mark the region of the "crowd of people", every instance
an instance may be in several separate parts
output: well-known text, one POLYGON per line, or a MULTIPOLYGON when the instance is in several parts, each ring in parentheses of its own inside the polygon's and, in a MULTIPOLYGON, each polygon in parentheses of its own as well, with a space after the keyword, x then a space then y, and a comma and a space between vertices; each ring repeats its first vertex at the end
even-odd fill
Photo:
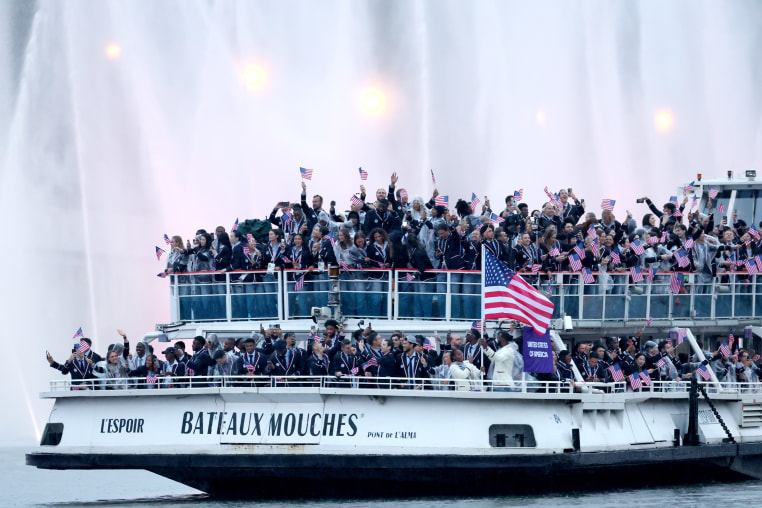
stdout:
POLYGON ((654 381, 681 383, 697 375, 709 381, 711 370, 719 381, 730 383, 759 383, 762 370, 758 365, 759 355, 748 349, 733 349, 733 342, 725 342, 715 351, 704 351, 705 359, 683 352, 677 353, 671 339, 642 340, 643 329, 630 338, 607 337, 598 343, 585 341, 575 343, 572 350, 553 350, 553 372, 535 374, 524 372, 524 363, 515 322, 507 330, 499 329, 494 338, 483 336, 475 326, 464 334, 448 333, 446 337, 407 336, 398 330, 385 339, 370 327, 345 335, 342 324, 328 319, 322 336, 312 331, 304 349, 298 346, 295 334, 273 327, 245 338, 194 337, 190 353, 183 340, 162 351, 165 360, 158 360, 151 345, 139 341, 132 355, 126 335, 120 331, 123 341, 110 345, 105 358, 92 351, 90 339, 83 338, 63 365, 47 355, 51 368, 70 375, 72 389, 151 389, 171 387, 268 386, 271 379, 287 383, 291 376, 302 376, 308 380, 290 383, 311 383, 310 378, 329 378, 334 386, 377 387, 470 391, 477 390, 508 391, 561 391, 580 390, 587 383, 604 384, 621 383, 617 389, 648 390, 654 381), (582 378, 575 377, 574 365, 582 378), (388 384, 378 379, 389 378, 388 384))
MULTIPOLYGON (((585 294, 643 293, 642 286, 651 282, 656 293, 685 292, 687 280, 672 275, 694 273, 697 291, 706 292, 712 281, 727 283, 729 272, 754 273, 762 268, 762 244, 757 228, 736 216, 715 225, 711 190, 703 212, 697 210, 697 199, 686 191, 680 203, 676 196, 659 207, 647 196, 637 200, 649 208, 638 223, 629 213, 622 221, 616 219, 613 202, 605 199, 599 216, 569 188, 547 193, 549 200, 533 211, 522 199, 523 190, 507 195, 504 208, 494 210, 488 198, 458 199, 451 211, 449 199, 435 191, 428 200, 399 188, 395 172, 387 189, 378 188, 371 203, 362 185, 348 212, 340 213, 334 200, 326 208, 323 196, 313 195, 309 202, 306 183, 302 182, 301 200, 278 202, 267 218, 267 239, 218 226, 213 233, 199 228, 191 242, 174 235, 171 239, 166 274, 195 273, 180 277, 181 319, 218 319, 224 317, 224 298, 211 296, 225 292, 226 271, 262 270, 267 272, 231 276, 233 318, 277 317, 276 270, 295 269, 287 273, 291 317, 308 315, 312 306, 325 306, 328 295, 328 266, 340 267, 343 313, 350 315, 385 316, 387 308, 386 269, 406 270, 397 280, 400 296, 400 317, 444 318, 445 307, 437 294, 452 293, 452 319, 478 319, 480 315, 480 273, 482 247, 540 288, 553 272, 568 272, 563 281, 568 285, 587 275, 585 294), (436 269, 447 269, 450 273, 432 272, 436 269)), ((739 277, 739 283, 749 282, 749 277, 739 277)))

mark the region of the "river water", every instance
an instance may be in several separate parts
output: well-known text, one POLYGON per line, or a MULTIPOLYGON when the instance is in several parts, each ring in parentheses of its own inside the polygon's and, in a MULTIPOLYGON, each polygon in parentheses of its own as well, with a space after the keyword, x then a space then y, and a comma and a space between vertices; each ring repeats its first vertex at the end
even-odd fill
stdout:
MULTIPOLYGON (((59 471, 39 470, 24 464, 24 455, 29 449, 18 447, 14 448, 0 448, 0 506, 93 506, 146 507, 154 505, 192 507, 204 506, 221 507, 251 506, 253 501, 272 508, 290 506, 322 507, 349 506, 353 507, 382 506, 407 508, 442 507, 468 507, 551 506, 620 507, 624 505, 638 505, 644 507, 669 504, 677 504, 682 507, 722 503, 723 508, 747 505, 762 496, 762 481, 753 481, 672 487, 597 491, 590 486, 581 485, 578 492, 523 496, 406 499, 306 499, 290 501, 214 500, 195 490, 145 471, 59 471)), ((468 488, 469 496, 473 496, 474 488, 468 488)), ((231 470, 231 479, 236 476, 231 470)))

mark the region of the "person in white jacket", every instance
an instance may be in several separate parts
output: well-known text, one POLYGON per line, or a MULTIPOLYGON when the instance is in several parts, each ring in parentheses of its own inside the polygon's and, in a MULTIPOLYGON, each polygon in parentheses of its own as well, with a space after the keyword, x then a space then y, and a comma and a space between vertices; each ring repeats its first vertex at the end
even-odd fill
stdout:
POLYGON ((452 361, 450 368, 450 376, 454 383, 455 391, 471 391, 474 385, 480 377, 480 370, 468 361, 464 361, 464 356, 462 350, 455 350, 451 352, 452 361))
POLYGON ((493 351, 488 345, 486 339, 480 339, 480 344, 484 355, 492 361, 494 366, 492 378, 493 382, 493 391, 512 391, 516 388, 513 376, 515 353, 515 348, 511 347, 512 337, 508 331, 501 330, 498 334, 497 337, 499 347, 497 351, 493 351))

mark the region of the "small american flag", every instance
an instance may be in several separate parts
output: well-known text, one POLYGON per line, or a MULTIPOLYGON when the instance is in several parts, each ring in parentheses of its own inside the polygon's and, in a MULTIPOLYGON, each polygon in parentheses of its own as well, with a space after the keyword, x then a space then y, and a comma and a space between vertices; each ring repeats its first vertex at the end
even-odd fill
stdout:
POLYGON ((154 248, 156 249, 155 251, 157 259, 158 260, 160 260, 162 255, 166 252, 165 251, 159 247, 157 246, 154 248))
POLYGON ((657 367, 660 368, 664 367, 666 364, 666 362, 664 358, 661 358, 656 364, 657 367))
POLYGON ((472 192, 471 205, 472 210, 476 211, 476 208, 480 202, 480 201, 476 195, 476 194, 472 192))
POLYGON ((168 245, 172 242, 171 241, 167 234, 164 234, 164 240, 167 245, 168 245))
POLYGON ((694 240, 692 237, 685 241, 684 247, 688 249, 692 248, 694 245, 694 240))
POLYGON ((249 243, 252 243, 254 240, 254 238, 252 234, 250 233, 247 234, 247 239, 249 243))
POLYGON ((666 242, 668 237, 668 233, 665 231, 663 231, 661 235, 660 240, 661 243, 665 243, 666 242))
POLYGON ((366 181, 368 177, 368 173, 360 167, 359 170, 360 177, 362 181, 366 181))
POLYGON ((585 268, 583 271, 583 280, 585 284, 591 284, 595 283, 595 279, 590 268, 585 268))
POLYGON ((149 384, 156 384, 158 380, 158 376, 154 373, 149 373, 146 378, 146 382, 149 384))
POLYGON ((513 196, 515 201, 516 200, 521 201, 523 198, 523 189, 520 189, 516 191, 515 190, 513 196))
POLYGON ((717 211, 721 213, 724 213, 725 211, 725 206, 723 204, 719 204, 717 207, 717 211))
POLYGON ((732 347, 735 341, 734 336, 732 333, 730 335, 729 333, 728 345, 732 347))
POLYGON ((758 241, 760 240, 760 234, 755 225, 752 224, 749 229, 749 233, 758 241))
POLYGON ((642 282, 643 280, 642 270, 640 266, 634 266, 630 268, 630 272, 632 279, 633 282, 642 282))
POLYGON ((619 252, 617 247, 615 247, 611 252, 611 257, 612 261, 616 264, 620 264, 621 260, 619 252))
POLYGON ((603 199, 601 204, 601 208, 604 210, 613 211, 616 201, 612 199, 603 199))
POLYGON ((684 275, 681 273, 673 272, 670 283, 670 289, 674 295, 679 293, 683 283, 684 275))
POLYGON ((434 350, 436 349, 435 340, 433 337, 427 337, 423 345, 422 344, 423 349, 428 350, 434 350))
POLYGON ((335 247, 335 239, 331 236, 333 235, 329 234, 324 237, 324 238, 328 239, 332 246, 335 247))
POLYGON ((646 325, 643 327, 645 328, 649 326, 653 323, 653 318, 649 318, 647 321, 646 325))
POLYGON ((80 327, 74 335, 73 338, 74 339, 76 340, 78 338, 84 337, 82 328, 80 327))
POLYGON ((707 381, 711 379, 711 375, 707 367, 708 366, 702 365, 695 371, 706 381, 707 381))
POLYGON ((690 262, 690 258, 689 260, 687 253, 682 249, 678 249, 680 250, 675 251, 674 256, 677 260, 679 266, 684 268, 685 267, 689 266, 690 262))
POLYGON ((579 258, 576 254, 570 254, 568 257, 569 262, 571 267, 573 271, 578 271, 582 270, 582 266, 581 262, 579 258))
POLYGON ((597 233, 595 228, 592 224, 589 229, 587 231, 587 235, 593 238, 597 238, 597 233))
POLYGON ((530 267, 532 273, 535 274, 539 272, 541 270, 542 266, 541 264, 531 264, 530 267))
POLYGON ((302 179, 310 180, 312 179, 313 171, 312 169, 308 169, 306 168, 300 167, 300 174, 302 179))
POLYGON ((305 279, 305 275, 303 275, 295 282, 294 291, 299 291, 304 289, 305 279))
POLYGON ((231 229, 231 231, 237 231, 239 224, 239 220, 237 217, 236 220, 234 224, 231 229))
POLYGON ((549 252, 549 255, 553 257, 561 256, 559 248, 554 246, 554 247, 551 248, 549 252))
POLYGON ((282 215, 281 219, 283 226, 287 226, 291 223, 292 219, 292 215, 288 212, 284 212, 282 215))
POLYGON ((580 258, 581 257, 585 257, 584 243, 580 242, 579 242, 575 245, 574 250, 580 258))
POLYGON ((642 384, 640 376, 634 373, 628 376, 628 379, 633 390, 637 390, 641 388, 642 388, 642 384))
POLYGON ((612 378, 615 382, 619 382, 624 380, 624 375, 618 363, 613 365, 608 368, 608 369, 611 374, 612 378))
POLYGON ((90 346, 87 341, 83 339, 79 341, 78 352, 82 353, 86 353, 90 348, 90 346))
POLYGON ((494 225, 498 225, 506 220, 502 217, 493 212, 490 216, 489 220, 490 224, 494 225))
POLYGON ((359 197, 358 196, 353 194, 350 199, 351 203, 354 205, 361 205, 363 204, 363 200, 359 197))
POLYGON ((729 346, 724 342, 723 342, 720 347, 720 352, 721 352, 723 356, 731 356, 731 352, 729 346))
POLYGON ((685 328, 679 328, 677 331, 677 341, 678 345, 682 343, 687 337, 687 329, 685 328))
POLYGON ((641 371, 639 375, 644 385, 649 386, 651 385, 651 379, 648 373, 643 371, 641 371))
POLYGON ((756 264, 758 272, 762 273, 762 256, 758 255, 754 257, 754 260, 756 264))
POLYGON ((638 239, 636 239, 632 241, 631 246, 633 251, 638 255, 643 255, 645 251, 645 249, 638 239))
POLYGON ((436 180, 434 174, 433 169, 431 169, 431 176, 433 184, 436 185, 436 180))
POLYGON ((406 272, 406 280, 407 282, 411 282, 414 280, 414 276, 412 273, 408 272, 407 274, 406 272))
POLYGON ((316 333, 312 333, 310 337, 313 341, 320 342, 322 342, 322 340, 320 336, 316 333))
POLYGON ((669 202, 674 203, 676 205, 678 204, 678 200, 676 195, 670 197, 669 202))
POLYGON ((757 274, 758 272, 757 266, 753 259, 747 259, 745 260, 744 261, 744 265, 746 269, 749 274, 757 274))
POLYGON ((547 186, 544 189, 544 191, 548 197, 551 203, 556 204, 556 202, 557 202, 554 194, 550 192, 547 186))
POLYGON ((357 375, 359 371, 359 369, 358 367, 354 367, 354 368, 350 370, 350 374, 353 375, 357 375))
POLYGON ((656 236, 649 236, 648 243, 650 245, 658 244, 659 242, 659 238, 656 236))
POLYGON ((476 320, 472 322, 471 327, 471 328, 476 330, 480 332, 482 331, 482 325, 481 321, 476 320))
POLYGON ((362 365, 363 369, 367 369, 368 367, 377 366, 378 366, 378 362, 375 356, 372 356, 366 363, 362 365))
POLYGON ((657 273, 657 269, 655 268, 651 268, 648 272, 647 276, 649 282, 653 282, 653 280, 655 276, 657 273))
POLYGON ((681 217, 683 216, 682 212, 678 209, 676 208, 672 215, 672 217, 681 217))
POLYGON ((339 262, 341 269, 345 271, 349 271, 350 269, 348 265, 346 263, 343 258, 343 256, 340 257, 340 262, 339 262))
POLYGON ((760 359, 760 355, 758 354, 756 354, 753 360, 754 361, 756 362, 757 361, 760 359))
POLYGON ((438 206, 445 206, 445 207, 449 206, 449 197, 446 195, 443 196, 441 195, 435 198, 435 205, 438 206))
POLYGON ((719 192, 719 191, 710 187, 708 187, 708 195, 710 199, 714 199, 718 196, 719 192))

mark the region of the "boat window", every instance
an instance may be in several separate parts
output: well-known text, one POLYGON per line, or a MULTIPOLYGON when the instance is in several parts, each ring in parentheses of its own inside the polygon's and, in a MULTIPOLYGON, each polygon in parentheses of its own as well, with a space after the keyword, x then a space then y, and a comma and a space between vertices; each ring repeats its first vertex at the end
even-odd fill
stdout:
POLYGON ((489 431, 489 441, 491 447, 536 447, 536 443, 532 427, 530 425, 512 424, 495 424, 490 426, 489 431))
POLYGON ((748 225, 754 224, 755 200, 757 192, 752 190, 738 190, 736 194, 736 199, 734 207, 734 210, 738 212, 738 219, 744 219, 748 225))
POLYGON ((60 442, 62 438, 63 428, 64 427, 63 423, 47 423, 45 427, 41 441, 41 446, 47 445, 48 446, 57 446, 60 442))

